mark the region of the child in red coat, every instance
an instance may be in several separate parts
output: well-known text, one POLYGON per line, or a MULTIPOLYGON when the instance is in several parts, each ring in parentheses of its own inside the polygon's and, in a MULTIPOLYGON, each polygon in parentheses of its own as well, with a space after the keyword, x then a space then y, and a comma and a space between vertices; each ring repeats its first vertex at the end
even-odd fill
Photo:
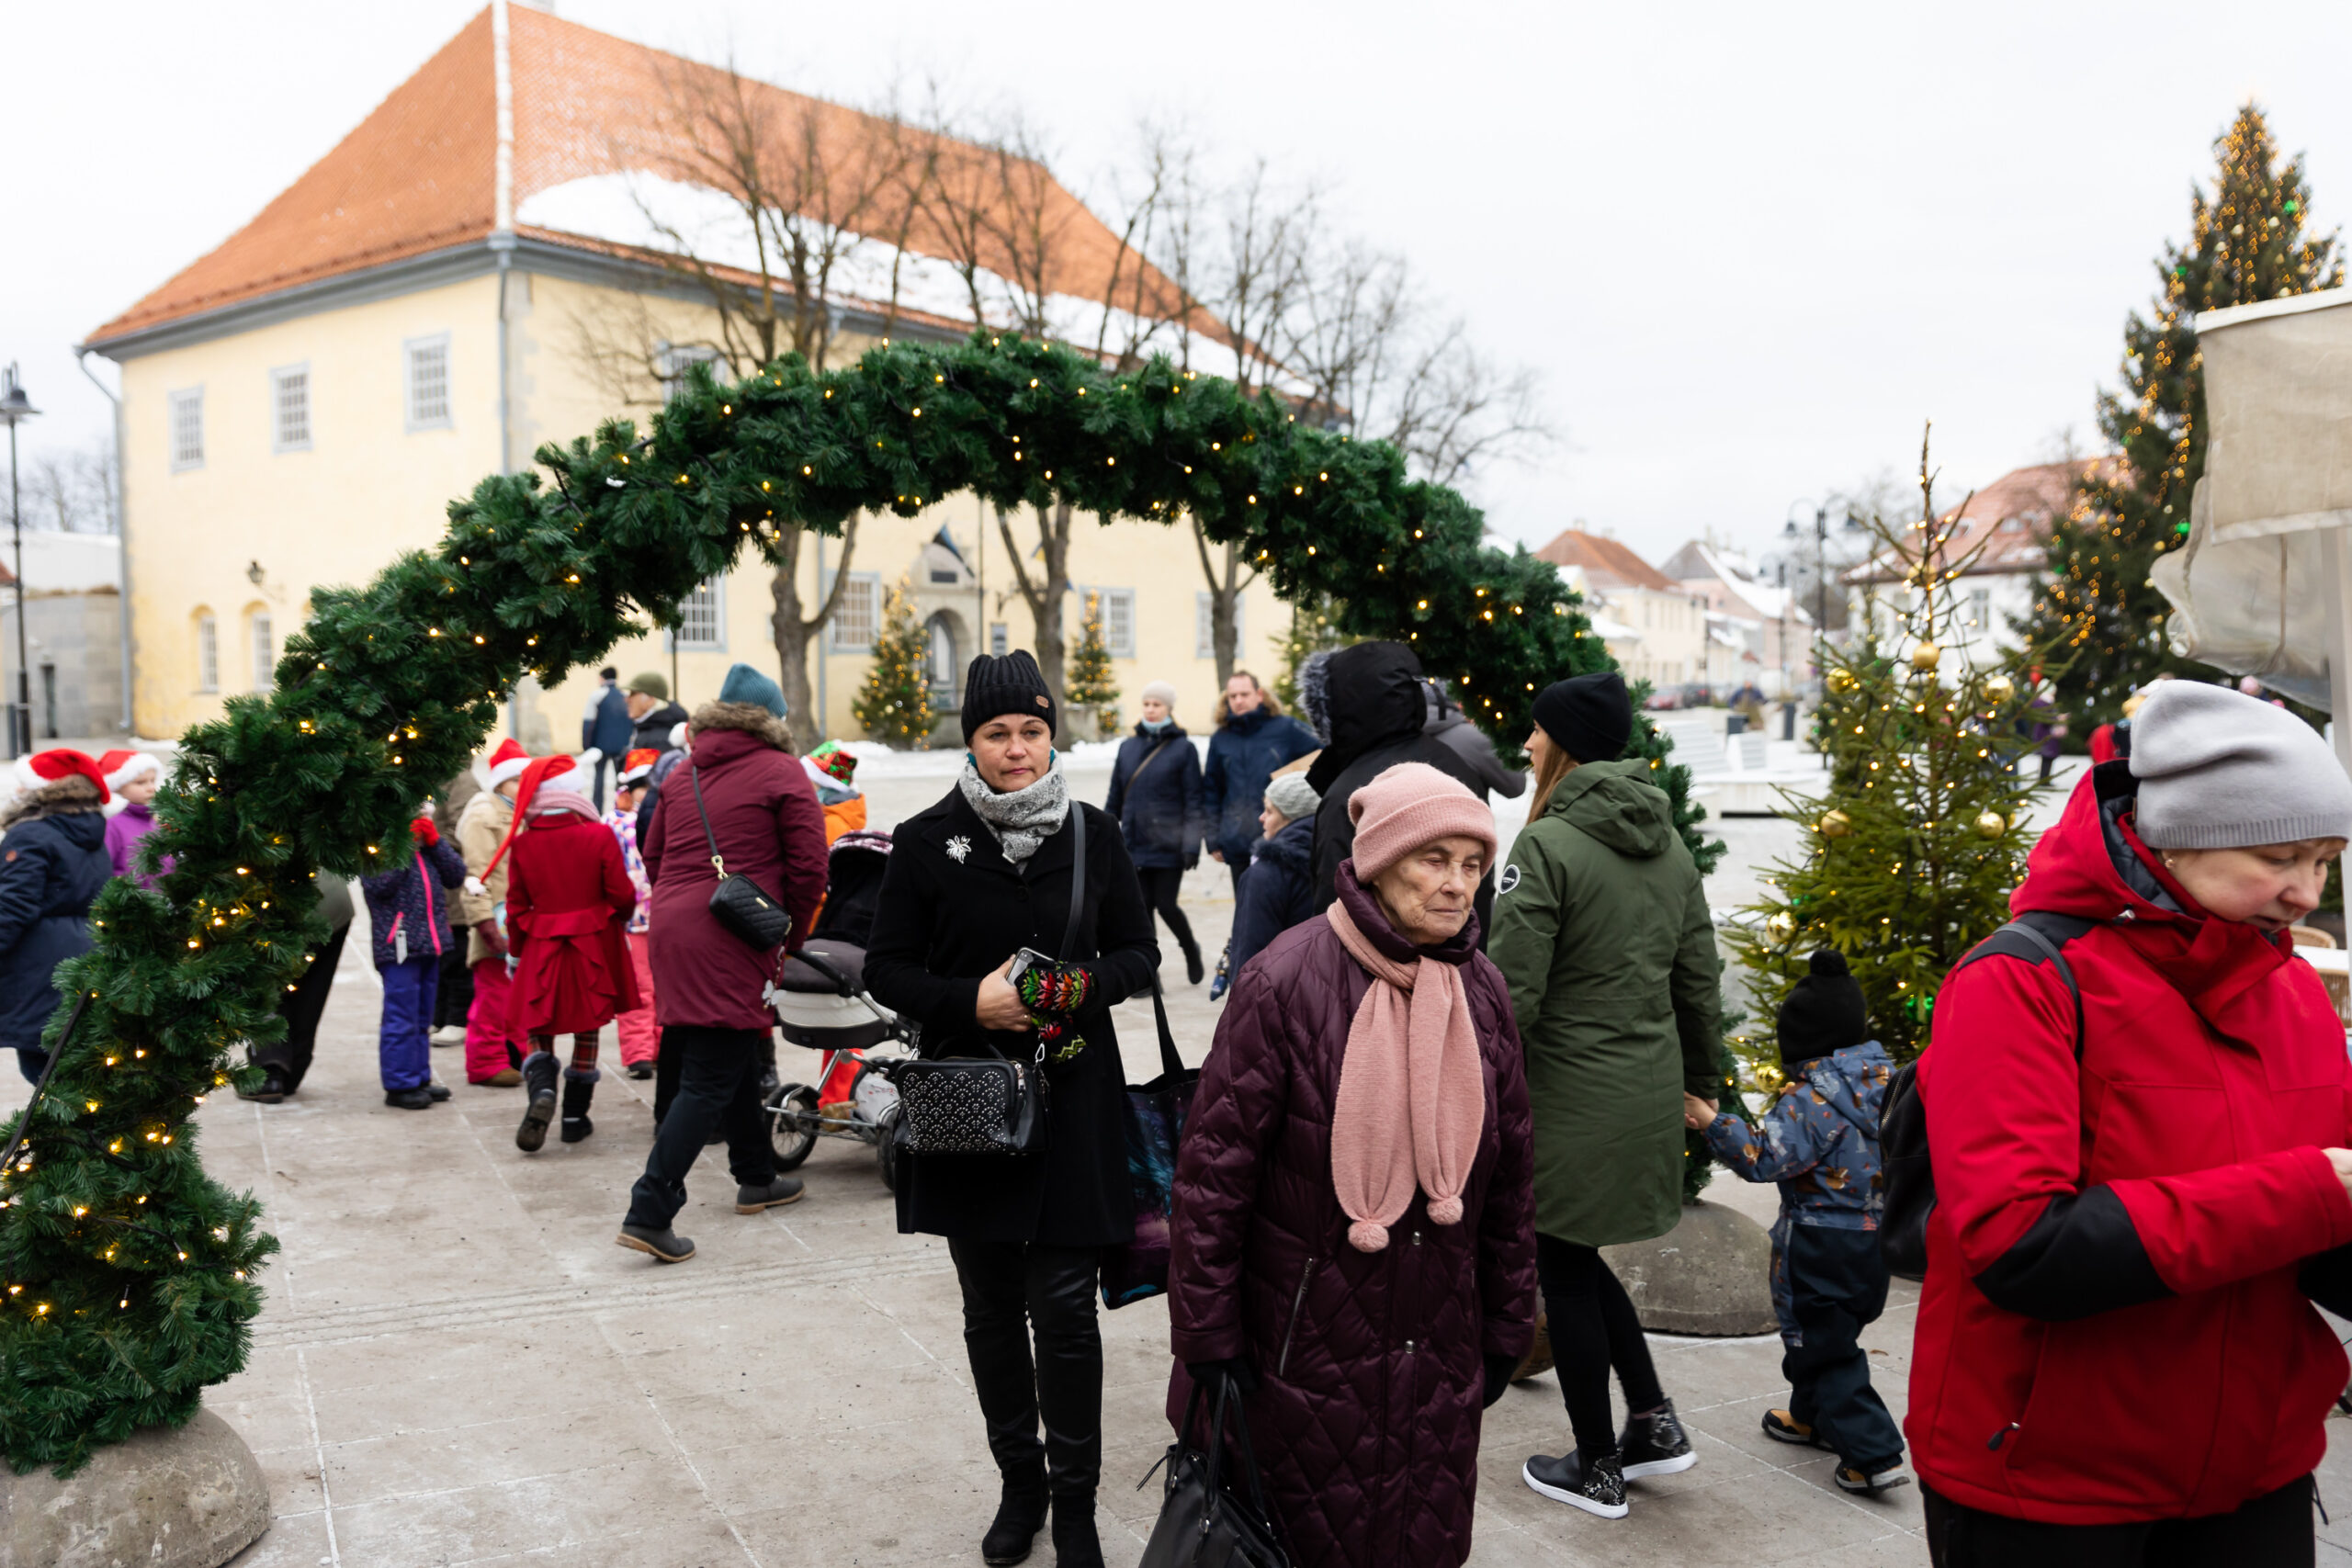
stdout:
POLYGON ((571 759, 559 756, 534 761, 520 781, 513 829, 498 853, 510 857, 505 916, 514 976, 514 1022, 533 1046, 522 1067, 528 1104, 516 1135, 517 1147, 531 1153, 540 1148, 556 1108, 558 1070, 553 1049, 557 1033, 573 1036, 570 1065, 562 1069, 561 1142, 577 1143, 594 1132, 588 1112, 594 1088, 602 1027, 641 1004, 623 931, 638 899, 617 841, 570 773, 571 759))

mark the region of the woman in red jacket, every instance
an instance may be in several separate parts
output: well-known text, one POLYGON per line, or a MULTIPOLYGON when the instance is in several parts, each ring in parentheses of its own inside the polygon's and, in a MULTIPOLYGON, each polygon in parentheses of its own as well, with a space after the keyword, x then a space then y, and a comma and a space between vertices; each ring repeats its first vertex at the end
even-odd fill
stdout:
POLYGON ((2215 686, 2178 680, 2155 688, 2135 719, 2132 756, 2095 768, 2035 848, 2012 908, 2061 950, 2080 1001, 2051 959, 1985 953, 1962 961, 1941 988, 1919 1075, 1937 1189, 1905 1421, 1935 1562, 1944 1567, 2312 1563, 2312 1472, 2327 1446, 2322 1422, 2346 1380, 2346 1358, 2311 1301, 2351 1306, 2352 1163, 2352 1090, 2343 1027, 2311 966, 2294 957, 2287 928, 2317 905, 2328 867, 2352 835, 2352 783, 2317 734, 2282 710, 2215 686))
POLYGON ((573 1036, 570 1063, 562 1070, 561 1142, 581 1142, 594 1131, 588 1113, 596 1082, 601 1028, 639 1005, 635 972, 622 932, 636 906, 636 892, 618 843, 587 796, 578 791, 570 758, 553 757, 533 761, 520 782, 513 830, 503 851, 510 858, 505 921, 514 972, 514 1023, 533 1045, 522 1066, 528 1104, 516 1134, 517 1147, 531 1153, 541 1147, 556 1105, 555 1035, 573 1036))

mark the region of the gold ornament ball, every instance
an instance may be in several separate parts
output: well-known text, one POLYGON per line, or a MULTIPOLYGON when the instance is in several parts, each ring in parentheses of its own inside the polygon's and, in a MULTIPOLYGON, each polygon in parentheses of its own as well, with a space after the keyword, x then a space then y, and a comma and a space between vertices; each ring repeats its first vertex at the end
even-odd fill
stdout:
POLYGON ((1935 671, 1939 664, 1941 650, 1938 646, 1930 642, 1922 642, 1914 649, 1910 656, 1910 661, 1916 671, 1926 672, 1935 671))
POLYGON ((2008 829, 2007 820, 1998 813, 1988 810, 1976 817, 1973 823, 1974 829, 1981 836, 1989 840, 2000 838, 2008 829))
POLYGON ((2014 681, 2007 674, 1996 673, 1985 680, 1983 686, 1984 694, 1988 700, 1995 703, 2006 703, 2013 697, 2016 689, 2014 681))
POLYGON ((1848 814, 1839 809, 1832 809, 1822 816, 1817 824, 1818 830, 1825 838, 1835 839, 1848 835, 1851 829, 1851 820, 1848 814))
POLYGON ((1795 935, 1796 924, 1792 914, 1783 910, 1771 915, 1766 923, 1767 931, 1774 941, 1783 942, 1790 941, 1795 935))
POLYGON ((1855 676, 1844 669, 1833 669, 1826 673, 1826 683, 1830 691, 1842 693, 1852 689, 1856 683, 1855 676))

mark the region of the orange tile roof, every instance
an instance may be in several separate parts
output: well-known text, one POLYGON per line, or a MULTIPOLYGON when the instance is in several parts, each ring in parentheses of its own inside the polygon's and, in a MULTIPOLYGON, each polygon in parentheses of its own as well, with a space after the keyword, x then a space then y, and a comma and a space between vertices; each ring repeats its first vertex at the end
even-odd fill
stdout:
MULTIPOLYGON (((238 232, 90 335, 93 345, 204 312, 363 269, 486 239, 495 225, 497 136, 492 15, 486 8, 369 114, 361 124, 238 232)), ((724 73, 516 4, 508 9, 514 108, 513 202, 517 209, 534 194, 582 177, 633 170, 681 177, 686 145, 666 112, 677 84, 724 73)), ((1121 240, 1042 168, 1038 213, 1052 237, 1050 291, 1099 301, 1111 290, 1121 240)), ((879 123, 859 112, 755 82, 748 85, 758 111, 809 115, 828 159, 835 159, 879 123)), ((923 144, 949 170, 976 167, 983 153, 969 144, 927 136, 923 144)), ((956 253, 935 221, 910 233, 909 248, 936 257, 956 253)), ((611 253, 605 242, 539 228, 517 232, 577 248, 611 253)), ((1021 274, 1009 249, 983 243, 980 261, 1002 276, 1021 274)), ((1148 268, 1145 286, 1171 301, 1175 286, 1148 268)), ((1131 255, 1117 285, 1124 299, 1136 286, 1131 255)))
MULTIPOLYGON (((1946 560, 1960 560, 1983 547, 1962 575, 1978 575, 2038 571, 2042 569, 2052 525, 2070 511, 2076 483, 2097 468, 2118 466, 2120 459, 2109 457, 2030 466, 2008 472, 1941 515, 1945 523, 1959 522, 1943 551, 1946 560)), ((1847 571, 1846 580, 1857 583, 1890 581, 1898 574, 1881 556, 1847 571)))
POLYGON ((1687 595, 1691 590, 1661 572, 1620 541, 1573 529, 1565 531, 1532 554, 1555 565, 1584 568, 1589 579, 1604 577, 1615 580, 1613 583, 1595 582, 1596 587, 1620 586, 1643 588, 1687 595))

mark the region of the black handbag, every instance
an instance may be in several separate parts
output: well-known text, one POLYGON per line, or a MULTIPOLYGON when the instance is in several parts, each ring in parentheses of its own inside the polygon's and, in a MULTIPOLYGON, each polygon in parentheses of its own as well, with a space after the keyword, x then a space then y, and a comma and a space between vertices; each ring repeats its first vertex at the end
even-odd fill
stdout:
MULTIPOLYGON (((1044 1152, 1048 1141, 1047 1093, 1043 1070, 1046 1050, 1042 1040, 1033 1061, 1020 1062, 1006 1058, 983 1034, 980 1039, 989 1056, 911 1060, 897 1068, 902 1145, 911 1155, 1031 1155, 1044 1152)), ((1074 801, 1069 806, 1073 856, 1069 912, 1060 955, 1066 962, 1076 953, 1084 919, 1086 847, 1083 807, 1074 801)))
POLYGON ((792 919, 781 904, 748 877, 728 874, 699 788, 697 771, 689 765, 689 782, 710 851, 709 859, 718 879, 707 905, 712 916, 735 936, 758 952, 768 953, 782 948, 793 930, 792 919))
POLYGON ((1219 1378, 1205 1453, 1186 1446, 1200 1413, 1205 1389, 1196 1382, 1188 1405, 1184 1427, 1163 1459, 1167 1471, 1162 1507, 1137 1568, 1288 1568, 1289 1560, 1280 1546, 1265 1503, 1243 1413, 1231 1395, 1231 1380, 1219 1378), (1228 1416, 1248 1496, 1236 1495, 1222 1474, 1228 1416))
POLYGON ((1123 1102, 1123 1124, 1127 1168, 1135 1212, 1135 1233, 1129 1241, 1102 1249, 1099 1282, 1103 1306, 1110 1310, 1166 1292, 1169 1273, 1173 1180, 1177 1152, 1201 1074, 1184 1066, 1176 1050, 1156 976, 1152 993, 1162 1072, 1148 1084, 1125 1086, 1123 1102))

